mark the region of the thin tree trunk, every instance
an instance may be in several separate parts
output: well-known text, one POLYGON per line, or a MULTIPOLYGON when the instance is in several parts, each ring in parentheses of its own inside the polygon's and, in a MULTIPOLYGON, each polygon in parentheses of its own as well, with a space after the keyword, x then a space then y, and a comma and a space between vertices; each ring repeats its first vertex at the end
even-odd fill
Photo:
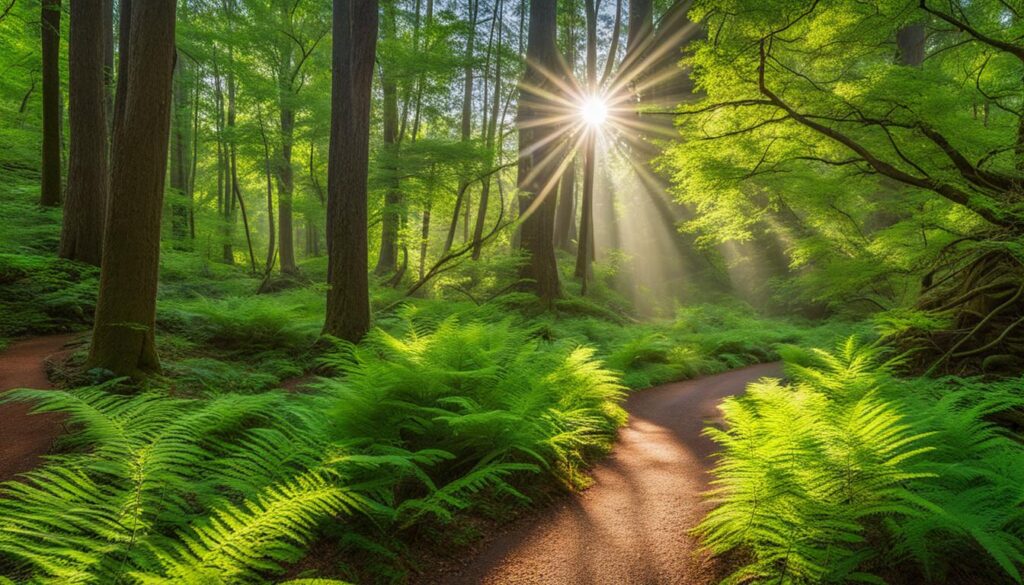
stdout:
POLYGON ((265 271, 269 275, 272 271, 275 260, 276 244, 275 238, 276 226, 274 214, 272 176, 270 152, 270 148, 262 113, 257 105, 257 112, 261 137, 264 151, 264 162, 266 181, 266 201, 268 216, 268 248, 265 266, 265 271))
POLYGON ((44 206, 55 207, 61 204, 61 105, 60 68, 60 48, 61 4, 60 0, 42 0, 41 6, 42 79, 43 111, 42 166, 40 204, 44 206))
POLYGON ((189 124, 188 99, 184 73, 185 60, 177 60, 172 90, 172 117, 170 169, 170 187, 172 191, 171 218, 171 234, 176 247, 185 249, 189 233, 189 210, 184 201, 188 191, 187 162, 186 152, 187 148, 186 132, 189 124))
MULTIPOLYGON (((581 206, 581 212, 575 276, 582 279, 583 293, 586 293, 592 272, 591 264, 594 256, 594 238, 593 207, 596 146, 595 128, 587 128, 584 146, 584 178, 581 206)), ((585 0, 587 21, 586 64, 588 91, 593 95, 597 90, 597 52, 596 48, 597 38, 597 13, 595 0, 585 0)))
POLYGON ((367 190, 371 93, 378 24, 378 0, 334 0, 332 64, 332 99, 328 189, 328 225, 327 235, 329 262, 327 304, 324 333, 352 342, 358 342, 370 328, 367 225, 368 215, 367 190))
POLYGON ((106 88, 104 82, 105 31, 103 14, 82 2, 76 1, 71 6, 69 45, 69 93, 70 155, 67 198, 65 203, 59 257, 80 261, 99 266, 101 261, 103 231, 109 183, 106 88))
MULTIPOLYGON (((384 167, 389 175, 382 220, 381 244, 377 263, 374 272, 377 276, 393 273, 397 269, 398 253, 398 237, 402 200, 398 177, 399 135, 398 104, 398 86, 389 63, 385 63, 381 72, 381 83, 383 98, 383 137, 385 156, 384 167)), ((393 40, 397 32, 396 21, 396 8, 393 2, 387 2, 384 9, 385 16, 381 38, 393 40)))
POLYGON ((123 109, 112 140, 110 201, 106 223, 99 291, 92 342, 86 368, 101 368, 119 375, 136 376, 141 373, 160 370, 155 341, 155 314, 160 245, 160 226, 167 158, 175 48, 175 0, 148 0, 131 6, 129 23, 121 29, 131 31, 124 44, 134 48, 145 42, 144 50, 130 50, 119 73, 119 94, 124 94, 123 109))
MULTIPOLYGON (((575 200, 576 154, 572 140, 565 140, 566 157, 573 157, 562 177, 560 182, 554 232, 554 243, 556 247, 567 252, 572 252, 572 234, 574 230, 576 204, 575 200)), ((576 62, 575 12, 566 21, 566 25, 563 30, 566 40, 567 51, 565 56, 567 68, 566 77, 573 79, 576 62)))
MULTIPOLYGON (((471 138, 473 87, 474 77, 473 66, 474 50, 479 0, 469 0, 469 30, 465 55, 464 84, 461 127, 461 141, 468 142, 471 138)), ((466 200, 469 196, 468 181, 462 177, 458 187, 458 194, 442 254, 447 254, 453 244, 459 218, 466 200)))
MULTIPOLYGON (((486 127, 485 146, 488 159, 488 167, 492 167, 495 159, 495 140, 501 100, 502 52, 502 42, 504 25, 502 8, 503 4, 502 0, 496 0, 493 18, 498 30, 497 42, 495 52, 495 64, 493 97, 490 104, 491 111, 489 118, 489 123, 486 127)), ((481 256, 483 232, 489 204, 490 189, 492 178, 488 177, 483 181, 473 236, 473 245, 472 260, 478 260, 481 256)))

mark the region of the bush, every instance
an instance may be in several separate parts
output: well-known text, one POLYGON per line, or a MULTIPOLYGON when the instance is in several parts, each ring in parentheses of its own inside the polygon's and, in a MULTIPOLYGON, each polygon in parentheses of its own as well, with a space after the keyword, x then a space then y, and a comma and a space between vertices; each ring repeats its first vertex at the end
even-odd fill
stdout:
POLYGON ((73 330, 85 327, 91 322, 95 306, 98 283, 99 270, 92 266, 52 257, 9 254, 0 254, 0 337, 10 337, 36 333, 48 333, 73 330))
POLYGON ((910 562, 931 579, 944 581, 951 559, 979 558, 978 573, 995 582, 1008 576, 1018 582, 1024 557, 1023 469, 1020 448, 983 417, 992 412, 1024 404, 1020 380, 1013 390, 992 392, 977 381, 954 385, 933 381, 902 382, 890 375, 894 361, 882 361, 882 349, 860 346, 851 338, 835 354, 818 351, 812 366, 788 365, 792 385, 769 379, 749 386, 746 396, 729 399, 722 406, 727 429, 708 428, 707 434, 721 446, 712 495, 717 506, 697 528, 707 546, 719 553, 739 548, 750 552, 750 560, 726 581, 769 580, 778 583, 883 582, 879 576, 910 562), (927 396, 920 388, 943 386, 941 397, 927 396))
POLYGON ((263 295, 247 297, 229 297, 218 299, 199 297, 183 300, 165 300, 158 311, 158 324, 162 327, 197 342, 224 350, 241 351, 250 354, 268 350, 279 349, 295 354, 307 350, 315 341, 322 325, 323 301, 314 290, 304 289, 278 295, 263 295))
POLYGON ((553 346, 532 338, 529 331, 512 325, 511 321, 462 323, 453 316, 434 326, 423 326, 412 320, 401 338, 377 329, 358 349, 344 344, 327 362, 347 375, 344 379, 325 382, 325 387, 336 397, 334 433, 339 437, 362 437, 376 444, 388 444, 412 451, 437 448, 451 455, 450 461, 435 470, 438 479, 447 480, 494 462, 527 462, 542 467, 566 484, 578 486, 586 481, 583 471, 592 455, 608 451, 625 416, 618 403, 624 393, 615 376, 594 360, 592 349, 553 346))

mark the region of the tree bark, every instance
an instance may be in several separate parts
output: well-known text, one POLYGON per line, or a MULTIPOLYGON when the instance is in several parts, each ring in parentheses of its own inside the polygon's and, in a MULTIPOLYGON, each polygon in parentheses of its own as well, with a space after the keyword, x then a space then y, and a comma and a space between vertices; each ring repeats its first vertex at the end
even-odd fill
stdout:
MULTIPOLYGON (((576 159, 569 164, 560 181, 554 232, 554 243, 557 248, 572 253, 572 236, 576 207, 575 197, 576 159)), ((567 77, 573 80, 576 61, 575 36, 575 11, 572 16, 566 20, 566 25, 563 31, 565 35, 567 77)), ((572 141, 565 140, 566 156, 576 157, 573 147, 572 141)))
POLYGON ((915 67, 920 67, 923 63, 925 56, 925 47, 926 33, 924 23, 917 23, 904 27, 897 32, 897 42, 900 64, 915 67))
MULTIPOLYGON (((292 153, 295 123, 295 115, 294 101, 296 93, 293 84, 294 51, 291 40, 287 35, 281 34, 279 39, 281 59, 278 72, 279 108, 279 124, 281 140, 277 174, 278 184, 279 262, 281 273, 288 275, 298 275, 298 268, 295 260, 293 226, 293 210, 294 176, 292 165, 292 153)), ((286 2, 280 6, 286 23, 291 19, 286 2)))
POLYGON ((377 0, 334 0, 332 63, 332 97, 330 151, 329 155, 327 236, 329 260, 327 304, 324 333, 352 342, 358 342, 370 328, 367 228, 368 214, 367 190, 371 93, 379 14, 377 0))
MULTIPOLYGON (((465 59, 461 127, 461 141, 468 142, 471 138, 473 88, 474 76, 473 65, 475 40, 479 0, 469 0, 469 29, 467 40, 465 59)), ((469 197, 468 180, 464 177, 459 181, 458 193, 442 255, 447 254, 453 245, 459 218, 463 210, 463 205, 468 205, 465 200, 469 197)))
POLYGON ((551 304, 561 293, 553 242, 553 228, 556 197, 552 195, 551 174, 555 167, 551 149, 558 148, 548 140, 550 134, 556 130, 548 124, 536 125, 536 120, 544 118, 549 99, 546 93, 558 91, 543 71, 556 71, 559 64, 558 48, 555 41, 557 17, 556 0, 530 0, 529 27, 526 55, 526 67, 520 92, 519 111, 519 142, 520 156, 518 172, 520 215, 522 219, 520 234, 520 247, 528 253, 529 259, 520 270, 520 277, 529 281, 528 289, 534 291, 544 304, 551 304))
MULTIPOLYGON (((503 4, 502 0, 496 0, 494 12, 492 16, 495 20, 498 31, 495 52, 494 86, 492 99, 490 104, 491 110, 485 137, 485 147, 487 154, 487 164, 488 168, 493 166, 495 159, 495 144, 501 100, 502 52, 502 42, 504 25, 502 8, 503 4)), ((478 260, 481 254, 484 225, 486 221, 489 202, 490 189, 492 178, 488 177, 483 180, 473 236, 473 245, 472 260, 478 260)))
POLYGON ((60 257, 87 263, 97 266, 101 264, 103 231, 109 183, 106 89, 104 78, 105 31, 103 14, 81 1, 74 1, 71 6, 69 42, 69 98, 70 156, 68 176, 68 189, 64 212, 59 253, 60 257))
MULTIPOLYGON (((593 208, 596 148, 596 127, 584 128, 587 135, 584 142, 584 155, 583 184, 579 233, 579 241, 574 275, 582 280, 582 290, 585 295, 592 272, 592 261, 595 255, 594 244, 594 231, 593 208)), ((586 0, 587 37, 586 42, 587 59, 586 68, 588 91, 593 96, 597 91, 597 12, 595 0, 586 0)))
POLYGON ((113 136, 110 201, 105 231, 101 274, 92 343, 86 368, 103 368, 117 375, 133 376, 159 370, 154 334, 160 243, 160 226, 170 124, 171 90, 175 57, 175 0, 149 0, 131 5, 128 44, 130 49, 119 76, 119 93, 123 87, 124 113, 113 136))
POLYGON ((187 168, 188 130, 191 121, 188 109, 190 100, 184 74, 185 60, 178 60, 176 64, 172 92, 173 109, 172 120, 170 166, 170 187, 172 191, 173 202, 171 206, 171 235, 175 246, 180 249, 186 248, 189 235, 189 210, 185 202, 188 192, 188 172, 187 168))
MULTIPOLYGON (((398 87, 391 63, 384 63, 381 70, 381 82, 383 102, 383 128, 384 160, 382 165, 388 175, 387 179, 388 187, 386 192, 382 220, 381 244, 377 264, 374 271, 376 275, 390 274, 396 271, 398 259, 398 239, 402 200, 398 176, 399 134, 398 87)), ((396 8, 393 2, 387 2, 384 8, 384 18, 382 38, 393 40, 397 34, 396 19, 396 8)))
POLYGON ((61 4, 60 0, 42 0, 41 5, 42 82, 43 108, 43 126, 41 188, 40 204, 44 206, 55 207, 61 204, 61 102, 60 71, 60 36, 61 4))

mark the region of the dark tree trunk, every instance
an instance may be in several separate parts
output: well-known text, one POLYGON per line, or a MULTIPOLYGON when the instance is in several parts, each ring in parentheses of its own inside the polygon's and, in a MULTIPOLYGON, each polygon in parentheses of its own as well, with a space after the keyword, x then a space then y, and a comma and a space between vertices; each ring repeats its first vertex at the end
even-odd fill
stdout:
POLYGON ((61 204, 61 98, 60 75, 60 38, 61 4, 60 0, 42 0, 41 6, 42 79, 43 113, 42 166, 40 205, 55 207, 61 204))
MULTIPOLYGON (((566 156, 575 157, 569 164, 562 177, 560 183, 554 231, 554 243, 557 248, 572 253, 572 239, 576 208, 575 203, 575 188, 576 162, 573 141, 565 140, 566 156)), ((566 76, 573 79, 576 61, 575 38, 575 17, 570 17, 566 22, 563 32, 565 36, 566 53, 565 57, 567 69, 566 76)))
MULTIPOLYGON (((595 254, 594 245, 594 181, 596 150, 596 128, 585 128, 587 135, 584 141, 583 187, 581 201, 581 212, 575 272, 575 276, 582 279, 583 292, 585 295, 592 273, 591 264, 595 254)), ((597 14, 595 0, 586 0, 587 37, 586 42, 586 66, 588 90, 593 95, 597 90, 597 51, 596 46, 597 38, 597 14)))
POLYGON ((368 216, 367 189, 371 93, 378 24, 378 0, 334 0, 332 64, 332 97, 330 151, 329 156, 327 238, 329 259, 327 305, 324 333, 353 342, 358 342, 370 328, 367 226, 368 216))
POLYGON ((897 32, 897 42, 899 54, 899 60, 901 64, 916 67, 920 67, 923 63, 925 56, 925 25, 921 22, 904 27, 897 32))
POLYGON ((101 12, 102 19, 104 55, 103 59, 104 67, 105 101, 108 138, 109 144, 109 135, 112 129, 114 102, 115 80, 114 51, 114 17, 113 0, 101 0, 102 4, 101 12))
MULTIPOLYGON (((385 156, 384 164, 388 185, 382 217, 381 247, 374 273, 380 276, 396 272, 398 259, 398 238, 402 200, 398 178, 399 132, 398 88, 394 73, 389 63, 382 68, 381 81, 383 100, 383 137, 385 156)), ((384 6, 385 16, 382 34, 383 39, 394 39, 396 34, 396 7, 390 2, 384 6)))
POLYGON ((70 154, 67 195, 64 212, 59 255, 65 258, 100 266, 105 210, 109 186, 109 172, 107 150, 107 135, 106 88, 104 82, 104 68, 105 36, 103 13, 80 1, 71 4, 69 43, 69 96, 70 154))
POLYGON ((112 141, 110 202, 106 224, 99 292, 92 343, 87 367, 111 370, 114 374, 135 376, 143 372, 159 370, 154 331, 160 244, 160 226, 170 124, 171 90, 175 57, 175 0, 147 0, 131 6, 128 45, 130 51, 119 74, 119 92, 124 94, 124 114, 118 123, 112 141))
POLYGON ((520 214, 522 221, 520 233, 520 247, 529 254, 529 261, 521 268, 520 276, 530 282, 529 288, 537 293, 544 303, 549 304, 561 294, 553 241, 553 229, 556 198, 549 178, 557 165, 551 156, 552 144, 547 139, 554 130, 550 125, 535 125, 534 121, 543 118, 550 98, 545 94, 557 91, 543 71, 556 71, 559 65, 559 56, 555 40, 557 17, 556 0, 530 0, 530 18, 526 56, 527 65, 520 94, 519 109, 519 141, 520 157, 518 171, 520 214))
POLYGON ((265 265, 265 272, 269 276, 272 272, 275 261, 276 247, 276 224, 274 214, 272 176, 270 149, 269 141, 263 119, 262 111, 258 108, 258 119, 260 132, 264 153, 264 167, 266 182, 266 203, 268 215, 268 247, 265 265))

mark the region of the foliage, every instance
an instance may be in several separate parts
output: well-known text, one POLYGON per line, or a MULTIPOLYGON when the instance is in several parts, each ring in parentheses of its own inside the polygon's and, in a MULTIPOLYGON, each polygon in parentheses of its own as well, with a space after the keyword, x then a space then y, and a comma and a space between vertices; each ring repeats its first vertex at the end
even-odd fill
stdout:
POLYGON ((571 486, 585 483, 583 472, 589 457, 609 449, 618 426, 625 422, 625 414, 617 404, 623 390, 614 375, 593 359, 593 349, 549 346, 507 321, 463 323, 454 315, 435 324, 411 317, 401 338, 377 329, 358 349, 343 344, 326 362, 347 375, 343 380, 324 383, 338 397, 333 413, 336 435, 372 437, 374 443, 391 445, 410 450, 440 449, 450 454, 451 460, 436 470, 440 477, 503 462, 526 462, 540 466, 571 486))
POLYGON ((1024 559, 1022 496, 1021 448, 985 417, 994 412, 1024 406, 1020 379, 994 388, 969 380, 953 384, 923 380, 907 383, 890 374, 896 360, 883 361, 884 348, 860 345, 851 337, 833 353, 815 351, 812 365, 789 364, 790 385, 768 379, 750 386, 746 396, 726 400, 722 406, 726 429, 709 428, 706 432, 721 447, 711 496, 717 505, 697 529, 707 546, 718 553, 742 547, 752 557, 726 581, 767 580, 780 583, 881 582, 890 568, 912 563, 932 580, 943 581, 956 558, 960 570, 975 570, 996 581, 1000 572, 1019 582, 1024 559), (964 550, 980 552, 978 567, 964 567, 964 550))

